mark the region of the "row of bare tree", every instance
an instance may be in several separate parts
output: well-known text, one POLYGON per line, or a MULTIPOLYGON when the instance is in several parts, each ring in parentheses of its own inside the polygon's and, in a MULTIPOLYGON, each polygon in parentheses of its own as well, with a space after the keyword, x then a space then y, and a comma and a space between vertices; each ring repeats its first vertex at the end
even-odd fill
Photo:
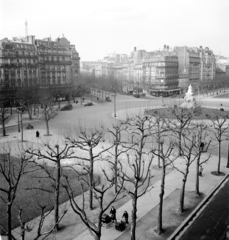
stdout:
MULTIPOLYGON (((228 139, 228 129, 226 125, 229 113, 219 112, 209 116, 211 126, 205 122, 192 122, 193 118, 200 113, 201 108, 186 109, 173 106, 167 108, 168 114, 174 117, 168 118, 155 110, 151 116, 136 116, 113 126, 79 127, 64 132, 61 142, 51 141, 42 145, 24 146, 21 150, 21 156, 18 160, 18 167, 12 166, 9 154, 4 155, 0 163, 0 175, 4 184, 0 185, 1 199, 6 205, 7 211, 7 233, 8 239, 14 239, 11 232, 12 216, 12 207, 17 195, 18 186, 22 178, 29 172, 40 169, 46 172, 48 178, 52 180, 54 199, 53 205, 54 211, 54 222, 48 231, 43 231, 43 225, 47 214, 44 210, 45 206, 41 206, 41 214, 36 236, 32 239, 38 239, 42 235, 43 239, 59 228, 59 223, 67 211, 60 211, 60 188, 64 189, 69 199, 71 207, 80 218, 95 239, 100 239, 102 232, 102 216, 113 203, 129 195, 132 202, 131 221, 131 240, 136 240, 137 203, 139 198, 152 189, 151 181, 153 177, 152 168, 155 158, 159 159, 156 164, 161 170, 161 188, 159 196, 158 229, 159 234, 163 233, 163 199, 165 191, 167 167, 172 167, 182 174, 182 178, 179 205, 180 212, 184 211, 185 188, 191 164, 196 162, 196 181, 195 186, 196 194, 200 196, 199 179, 199 167, 210 159, 210 155, 202 155, 213 141, 217 142, 219 149, 219 158, 216 172, 220 175, 221 149, 221 142, 228 139), (75 172, 82 189, 81 200, 76 199, 73 184, 67 173, 63 169, 68 168, 75 172), (96 209, 97 222, 91 222, 91 209, 96 209), (46 167, 53 162, 54 170, 51 174, 46 167), (95 173, 102 175, 99 183, 95 177, 95 173), (27 168, 25 167, 33 162, 34 167, 27 168), (177 160, 183 164, 176 164, 177 160)), ((19 218, 21 227, 21 239, 24 239, 26 232, 31 230, 28 224, 20 220, 23 209, 19 208, 19 218)), ((50 190, 39 187, 36 191, 48 191, 50 190)))

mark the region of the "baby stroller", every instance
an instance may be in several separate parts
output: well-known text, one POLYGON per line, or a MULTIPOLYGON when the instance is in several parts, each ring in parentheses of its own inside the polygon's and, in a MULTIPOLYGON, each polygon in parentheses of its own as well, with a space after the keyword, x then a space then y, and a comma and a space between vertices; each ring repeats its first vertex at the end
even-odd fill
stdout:
POLYGON ((115 224, 115 229, 119 231, 124 231, 126 227, 126 226, 125 222, 121 221, 117 221, 115 224))
POLYGON ((111 218, 108 214, 103 214, 102 219, 102 226, 106 226, 106 228, 108 228, 112 225, 111 218))

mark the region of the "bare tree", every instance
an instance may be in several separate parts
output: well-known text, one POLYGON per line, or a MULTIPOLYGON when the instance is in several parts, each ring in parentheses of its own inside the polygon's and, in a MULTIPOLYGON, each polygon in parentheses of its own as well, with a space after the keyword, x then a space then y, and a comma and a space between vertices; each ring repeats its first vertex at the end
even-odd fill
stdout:
POLYGON ((156 140, 158 147, 157 146, 158 155, 157 153, 158 161, 158 168, 160 168, 160 156, 161 138, 162 138, 166 135, 165 134, 168 130, 168 128, 166 126, 165 115, 155 110, 155 112, 154 110, 152 116, 154 119, 154 127, 152 128, 152 132, 153 136, 156 140))
POLYGON ((122 188, 124 183, 123 179, 119 179, 117 192, 112 196, 108 193, 112 190, 114 183, 114 175, 110 178, 107 174, 105 170, 102 170, 104 178, 102 183, 98 184, 94 183, 92 187, 95 200, 97 201, 98 208, 97 209, 97 220, 95 224, 91 221, 88 213, 87 198, 85 191, 85 186, 91 188, 91 181, 86 178, 81 177, 85 175, 90 175, 90 169, 84 168, 87 174, 80 174, 76 171, 79 176, 79 180, 81 184, 82 194, 82 201, 76 200, 73 194, 73 190, 69 181, 66 176, 66 183, 64 186, 68 195, 72 209, 81 219, 83 223, 84 223, 95 240, 100 240, 101 236, 102 224, 102 217, 103 215, 113 203, 125 197, 125 195, 121 194, 122 188))
POLYGON ((132 218, 131 227, 131 240, 136 240, 136 235, 137 203, 138 199, 151 189, 150 185, 150 181, 153 176, 151 174, 151 167, 153 159, 152 151, 147 148, 147 139, 148 141, 151 134, 150 130, 151 130, 153 124, 150 117, 146 116, 141 117, 137 115, 135 118, 129 119, 126 123, 128 127, 127 131, 132 135, 132 141, 133 145, 126 155, 127 157, 126 162, 119 160, 120 172, 119 176, 131 186, 124 186, 124 190, 132 199, 132 205, 131 220, 132 218), (130 174, 127 172, 130 171, 130 174))
POLYGON ((45 144, 44 148, 42 150, 40 149, 32 149, 30 148, 25 151, 31 156, 38 158, 33 161, 38 165, 36 166, 38 166, 47 173, 48 177, 52 180, 54 187, 54 199, 55 197, 54 204, 54 220, 56 228, 56 230, 59 230, 59 206, 60 190, 60 186, 62 174, 62 168, 61 164, 62 160, 72 158, 74 158, 73 154, 74 154, 73 150, 72 149, 73 147, 66 144, 61 145, 57 144, 54 147, 50 144, 45 144), (55 164, 56 167, 55 174, 50 172, 47 168, 46 164, 41 164, 40 165, 39 160, 47 160, 55 164))
POLYGON ((172 106, 170 106, 168 107, 168 111, 171 116, 171 119, 168 118, 168 127, 178 138, 179 143, 178 147, 179 151, 179 156, 181 156, 181 151, 182 137, 183 133, 185 130, 189 125, 194 116, 198 114, 201 110, 200 107, 189 108, 185 108, 179 107, 176 105, 172 106))
MULTIPOLYGON (((173 164, 173 167, 179 172, 183 175, 182 181, 182 185, 180 194, 179 205, 179 210, 181 213, 184 212, 184 204, 185 190, 187 179, 189 173, 189 169, 192 163, 198 158, 199 154, 199 153, 195 151, 196 143, 197 145, 197 140, 195 136, 191 134, 191 130, 186 130, 186 133, 183 133, 183 138, 182 136, 183 142, 182 140, 182 145, 179 150, 179 151, 181 154, 181 160, 183 160, 183 164, 186 166, 184 167, 185 168, 176 166, 176 164, 173 164)), ((181 142, 178 142, 178 146, 180 143, 181 142)))
POLYGON ((43 109, 43 113, 46 125, 46 134, 49 135, 50 135, 49 128, 49 121, 54 118, 57 114, 55 107, 54 109, 53 97, 51 92, 46 91, 46 92, 43 93, 40 99, 40 103, 42 104, 43 109))
POLYGON ((216 112, 215 112, 213 116, 206 115, 208 116, 211 121, 212 126, 214 130, 212 132, 214 136, 214 137, 218 143, 218 161, 217 172, 215 172, 219 175, 221 173, 220 169, 221 159, 221 142, 228 139, 228 119, 229 115, 228 112, 221 111, 220 113, 216 112))
POLYGON ((130 149, 132 148, 132 145, 126 146, 125 147, 125 142, 123 139, 122 134, 126 131, 127 127, 125 124, 121 123, 117 125, 113 125, 112 128, 107 128, 106 132, 112 136, 113 140, 113 146, 111 150, 108 150, 108 152, 113 158, 114 156, 114 162, 112 161, 108 161, 113 165, 114 169, 114 176, 115 192, 119 191, 118 190, 118 167, 119 157, 125 153, 130 149))
POLYGON ((207 144, 206 139, 210 138, 209 137, 209 134, 207 125, 205 123, 201 122, 199 123, 195 123, 194 126, 192 135, 196 137, 196 141, 195 143, 198 156, 196 160, 196 193, 199 197, 200 193, 199 188, 199 178, 200 174, 199 172, 200 166, 207 162, 210 159, 211 155, 208 155, 205 159, 201 159, 201 156, 205 151, 206 153, 211 142, 211 139, 207 144))
POLYGON ((66 138, 72 145, 72 147, 74 147, 83 151, 88 156, 83 156, 75 155, 75 158, 87 163, 89 163, 89 170, 90 168, 89 175, 90 187, 89 191, 90 197, 89 199, 90 203, 90 208, 92 211, 93 207, 93 196, 94 174, 94 163, 99 160, 101 156, 103 153, 108 151, 112 146, 98 150, 98 147, 100 143, 103 139, 104 133, 102 128, 88 128, 80 126, 78 130, 80 131, 74 136, 66 137, 66 138))
MULTIPOLYGON (((67 212, 67 210, 63 211, 63 212, 60 216, 58 222, 53 225, 49 230, 44 231, 43 229, 44 225, 44 221, 45 221, 52 211, 53 209, 46 211, 46 206, 44 206, 40 205, 40 214, 36 231, 35 237, 29 238, 35 240, 37 240, 41 238, 39 237, 44 237, 41 239, 45 239, 56 230, 56 225, 59 224, 59 223, 67 212)), ((20 224, 20 232, 21 240, 25 240, 26 238, 26 234, 27 232, 31 232, 33 229, 34 228, 29 226, 31 225, 29 224, 24 221, 23 222, 22 213, 23 211, 20 207, 18 217, 20 224)), ((39 203, 38 204, 39 206, 39 203)))
POLYGON ((14 239, 11 232, 12 230, 12 207, 15 201, 19 184, 21 179, 23 175, 34 170, 29 170, 26 168, 31 158, 25 154, 21 154, 20 158, 18 158, 17 164, 14 160, 14 162, 11 161, 10 147, 9 149, 2 149, 7 152, 5 152, 0 159, 0 176, 1 174, 3 181, 1 185, 0 183, 0 191, 2 194, 1 193, 0 197, 7 207, 7 232, 8 240, 14 239))
POLYGON ((160 142, 160 151, 158 151, 158 149, 153 150, 153 154, 161 159, 162 166, 161 183, 161 187, 159 197, 159 205, 158 220, 158 224, 157 228, 158 234, 162 234, 164 232, 162 219, 163 211, 163 199, 165 191, 165 179, 167 167, 174 163, 174 162, 177 158, 177 156, 178 155, 174 154, 174 143, 173 141, 169 139, 169 141, 165 143, 163 139, 161 137, 160 142), (166 147, 162 147, 165 145, 166 145, 166 147))
POLYGON ((4 136, 6 136, 6 129, 5 124, 6 120, 10 117, 9 113, 9 109, 2 106, 0 106, 0 123, 2 126, 3 137, 4 136))
POLYGON ((29 118, 31 121, 32 117, 32 110, 33 104, 35 109, 35 104, 38 103, 38 98, 39 90, 37 86, 31 86, 29 87, 22 87, 17 90, 17 96, 20 100, 21 103, 25 106, 26 106, 26 110, 28 111, 29 118))

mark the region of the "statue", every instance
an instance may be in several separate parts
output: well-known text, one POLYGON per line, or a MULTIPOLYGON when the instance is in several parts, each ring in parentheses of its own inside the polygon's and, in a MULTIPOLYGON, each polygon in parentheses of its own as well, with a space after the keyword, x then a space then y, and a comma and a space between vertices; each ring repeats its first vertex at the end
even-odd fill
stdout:
POLYGON ((196 101, 194 97, 192 96, 194 95, 192 90, 192 86, 190 84, 187 92, 185 95, 184 100, 184 102, 179 106, 182 108, 192 108, 196 107, 196 101))

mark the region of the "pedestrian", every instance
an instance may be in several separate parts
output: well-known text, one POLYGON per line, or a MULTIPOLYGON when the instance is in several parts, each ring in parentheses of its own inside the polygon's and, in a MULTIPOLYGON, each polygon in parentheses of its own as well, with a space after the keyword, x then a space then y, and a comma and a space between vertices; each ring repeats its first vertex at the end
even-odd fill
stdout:
POLYGON ((114 206, 112 206, 110 211, 110 215, 112 222, 115 222, 116 220, 116 208, 115 210, 114 206))
POLYGON ((127 211, 124 211, 122 218, 126 224, 130 223, 128 221, 128 215, 127 211))
POLYGON ((202 165, 200 165, 199 170, 199 176, 201 176, 202 178, 203 169, 202 165))
POLYGON ((38 139, 40 134, 39 131, 36 131, 36 136, 38 139))
POLYGON ((202 141, 200 144, 200 150, 203 151, 205 145, 202 141))

